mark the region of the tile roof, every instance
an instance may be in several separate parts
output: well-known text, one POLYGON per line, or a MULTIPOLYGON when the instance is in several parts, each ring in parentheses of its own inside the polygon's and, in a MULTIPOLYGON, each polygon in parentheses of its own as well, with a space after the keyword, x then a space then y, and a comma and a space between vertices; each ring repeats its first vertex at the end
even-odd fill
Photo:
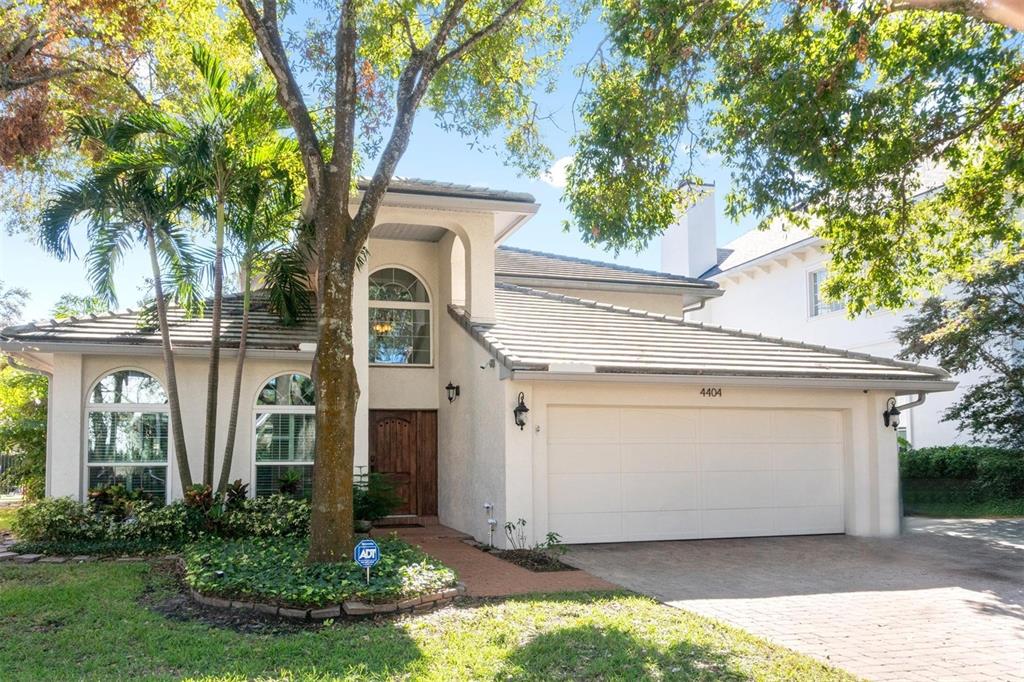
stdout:
MULTIPOLYGON (((388 193, 394 193, 453 197, 525 203, 535 203, 535 197, 528 193, 494 189, 478 186, 413 178, 394 177, 389 185, 388 193)), ((360 177, 357 181, 359 189, 365 189, 369 183, 370 178, 360 177)))
POLYGON ((594 366, 601 373, 697 375, 838 379, 944 381, 950 376, 942 370, 872 356, 762 336, 685 321, 680 318, 644 312, 508 284, 497 285, 497 324, 490 326, 474 326, 462 309, 452 307, 449 312, 509 369, 546 371, 553 365, 575 363, 594 366))
POLYGON ((615 264, 517 248, 502 246, 495 251, 495 274, 499 279, 536 278, 582 282, 627 284, 684 287, 717 288, 717 284, 707 280, 660 272, 629 267, 615 264))
MULTIPOLYGON (((160 347, 160 334, 155 325, 146 327, 141 310, 128 309, 123 311, 77 317, 61 321, 42 321, 0 330, 0 341, 10 339, 27 345, 49 343, 120 345, 160 347)), ((303 313, 295 326, 284 326, 260 294, 256 294, 253 301, 247 345, 252 350, 298 350, 298 343, 315 342, 317 334, 316 321, 312 311, 303 313)), ((211 335, 211 307, 208 303, 202 316, 188 317, 180 307, 172 306, 168 311, 172 344, 180 348, 207 346, 211 335)), ((222 342, 226 348, 238 347, 242 316, 242 295, 231 295, 224 298, 222 321, 222 342)))

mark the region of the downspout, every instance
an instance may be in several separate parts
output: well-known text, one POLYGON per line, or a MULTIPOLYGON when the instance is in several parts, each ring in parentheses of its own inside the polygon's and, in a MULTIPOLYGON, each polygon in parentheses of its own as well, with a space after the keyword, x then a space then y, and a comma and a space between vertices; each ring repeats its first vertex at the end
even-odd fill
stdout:
POLYGON ((683 316, 684 318, 687 313, 699 311, 705 307, 707 299, 701 299, 698 303, 689 307, 684 307, 681 311, 682 318, 683 316))
POLYGON ((45 377, 49 379, 52 379, 52 373, 43 370, 18 363, 12 355, 7 355, 7 364, 14 369, 25 372, 45 377))

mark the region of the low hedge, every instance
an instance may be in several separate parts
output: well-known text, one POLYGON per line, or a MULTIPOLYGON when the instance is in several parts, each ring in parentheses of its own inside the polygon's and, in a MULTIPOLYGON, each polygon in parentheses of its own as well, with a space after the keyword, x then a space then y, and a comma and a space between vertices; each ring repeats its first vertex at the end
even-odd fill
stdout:
POLYGON ((1009 449, 980 446, 949 446, 913 449, 900 453, 900 472, 903 483, 904 500, 908 502, 975 502, 989 500, 1014 500, 1024 498, 1024 449, 1009 449))
POLYGON ((349 599, 371 602, 391 602, 437 592, 455 586, 457 578, 453 571, 425 553, 395 537, 377 541, 381 549, 381 561, 372 569, 370 585, 366 584, 365 571, 353 561, 336 564, 309 564, 305 562, 309 542, 296 538, 231 540, 212 538, 191 545, 184 551, 185 581, 190 587, 206 595, 299 608, 335 606, 349 599))
POLYGON ((302 537, 308 534, 309 506, 307 501, 279 495, 242 500, 228 509, 195 507, 179 501, 165 506, 139 500, 118 508, 118 514, 67 498, 46 498, 20 508, 15 516, 12 528, 19 541, 14 549, 24 552, 67 555, 82 554, 109 555, 146 553, 175 550, 204 535, 257 538, 302 537))

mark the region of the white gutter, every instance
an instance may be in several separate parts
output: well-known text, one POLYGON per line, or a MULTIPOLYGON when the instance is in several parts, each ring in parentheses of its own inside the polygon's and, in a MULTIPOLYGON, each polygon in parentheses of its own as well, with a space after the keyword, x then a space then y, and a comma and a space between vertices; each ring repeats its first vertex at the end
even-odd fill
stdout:
MULTIPOLYGON (((100 355, 133 355, 156 356, 162 355, 162 347, 158 345, 86 343, 66 342, 42 342, 38 343, 18 342, 0 342, 0 349, 9 352, 17 352, 78 353, 100 355)), ((287 359, 304 358, 313 359, 316 350, 266 349, 255 349, 250 346, 246 351, 246 358, 277 359, 287 359)), ((173 348, 173 352, 176 357, 208 357, 210 350, 206 347, 189 346, 173 348)), ((222 347, 221 354, 225 357, 234 357, 238 355, 238 349, 222 347)))
POLYGON ((875 379, 756 376, 673 374, 555 372, 540 370, 512 370, 509 377, 513 380, 534 381, 576 381, 620 383, 723 385, 742 387, 805 388, 859 390, 888 390, 900 395, 930 392, 942 392, 954 390, 959 382, 948 380, 919 380, 875 379))

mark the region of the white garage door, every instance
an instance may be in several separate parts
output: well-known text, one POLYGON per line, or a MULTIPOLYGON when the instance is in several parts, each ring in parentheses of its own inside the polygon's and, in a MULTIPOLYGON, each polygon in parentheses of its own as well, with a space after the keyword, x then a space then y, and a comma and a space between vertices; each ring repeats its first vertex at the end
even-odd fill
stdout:
POLYGON ((840 412, 821 410, 692 409, 631 407, 551 406, 548 421, 548 527, 571 543, 831 533, 844 532, 842 476, 842 433, 840 412))

